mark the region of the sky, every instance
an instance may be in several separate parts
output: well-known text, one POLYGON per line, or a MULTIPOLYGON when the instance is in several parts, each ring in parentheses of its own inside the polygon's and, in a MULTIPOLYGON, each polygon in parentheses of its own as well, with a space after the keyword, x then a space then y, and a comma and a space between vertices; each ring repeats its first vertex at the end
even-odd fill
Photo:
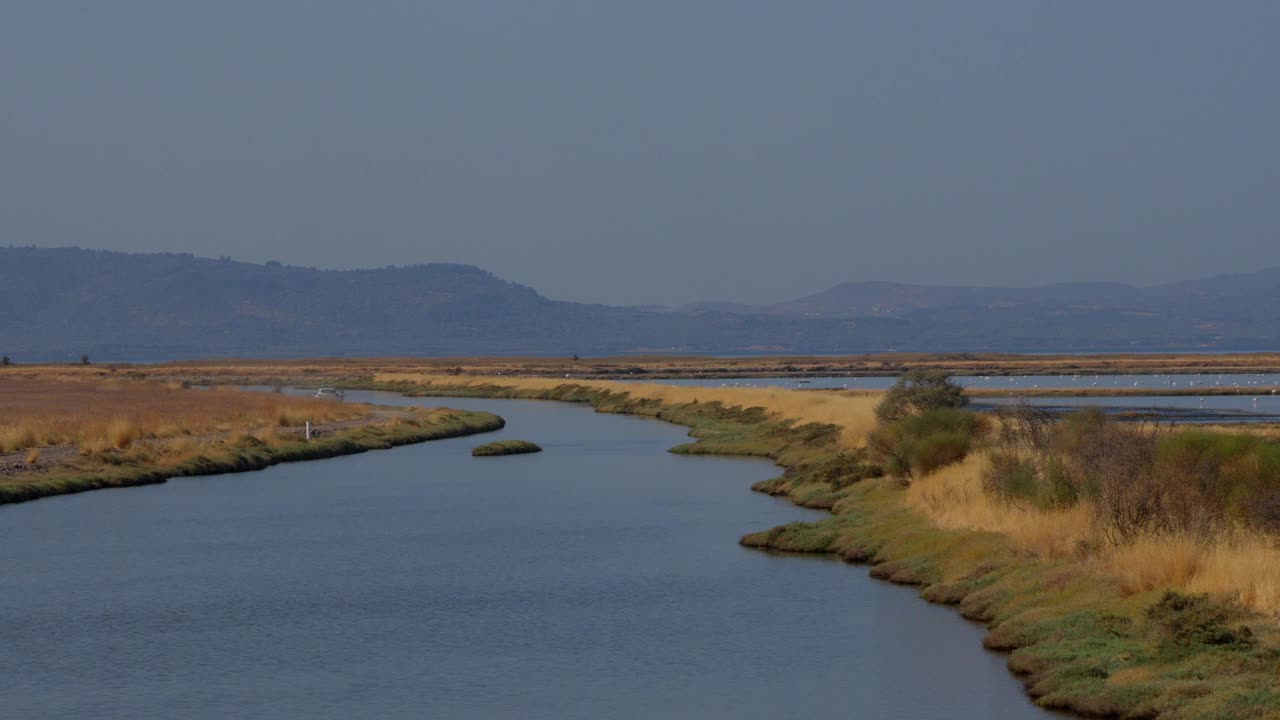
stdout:
POLYGON ((624 304, 784 300, 852 280, 1012 286, 1087 280, 1153 283, 1280 265, 1280 41, 1280 2, 1030 2, 677 1, 239 2, 0 0, 0 244, 178 252, 334 268, 449 262, 475 264, 557 299, 624 304))

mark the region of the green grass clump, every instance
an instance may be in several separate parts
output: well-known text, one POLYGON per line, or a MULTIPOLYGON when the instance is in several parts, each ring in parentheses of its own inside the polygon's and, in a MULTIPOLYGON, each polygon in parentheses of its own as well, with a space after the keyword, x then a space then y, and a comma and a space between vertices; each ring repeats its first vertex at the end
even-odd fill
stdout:
POLYGON ((537 453, 542 451, 541 447, 531 442, 520 440, 505 440, 492 442, 475 447, 472 451, 472 455, 478 457, 537 453))

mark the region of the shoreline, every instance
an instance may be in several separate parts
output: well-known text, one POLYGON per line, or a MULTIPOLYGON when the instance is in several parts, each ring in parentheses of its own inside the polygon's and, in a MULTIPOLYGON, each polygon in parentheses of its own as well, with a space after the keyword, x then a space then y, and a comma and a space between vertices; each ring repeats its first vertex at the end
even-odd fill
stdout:
POLYGON ((283 463, 323 459, 436 440, 495 431, 506 425, 503 419, 490 413, 454 411, 438 423, 425 417, 397 416, 390 421, 374 422, 351 427, 317 439, 277 438, 275 442, 265 442, 250 434, 220 441, 217 451, 198 455, 168 466, 127 461, 90 470, 59 468, 16 475, 0 482, 0 505, 23 503, 43 498, 102 489, 160 484, 174 478, 255 471, 283 463))
POLYGON ((601 412, 642 415, 689 427, 693 442, 671 448, 674 453, 744 455, 770 458, 784 470, 781 476, 755 484, 752 490, 786 498, 799 505, 832 512, 822 520, 790 523, 743 536, 739 544, 766 551, 833 555, 850 564, 867 565, 871 577, 920 588, 921 599, 958 608, 961 616, 985 625, 984 648, 1008 653, 1008 665, 1037 706, 1087 717, 1184 719, 1188 718, 1280 717, 1280 689, 1273 680, 1280 669, 1280 635, 1273 621, 1253 613, 1242 630, 1219 628, 1225 636, 1242 631, 1238 644, 1211 640, 1169 643, 1167 635, 1198 621, 1187 612, 1213 615, 1217 603, 1206 596, 1123 591, 1119 580, 1067 561, 1039 559, 1018 550, 997 533, 941 529, 905 505, 899 481, 876 476, 839 437, 839 426, 783 420, 761 408, 728 407, 718 402, 671 403, 574 383, 548 388, 521 388, 498 385, 451 385, 446 382, 368 389, 393 389, 411 396, 461 396, 584 402, 601 412))

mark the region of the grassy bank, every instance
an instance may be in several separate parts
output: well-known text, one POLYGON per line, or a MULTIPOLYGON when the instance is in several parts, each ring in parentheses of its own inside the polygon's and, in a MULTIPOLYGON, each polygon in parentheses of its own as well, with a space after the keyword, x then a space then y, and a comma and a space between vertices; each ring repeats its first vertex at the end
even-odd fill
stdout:
POLYGON ((757 491, 784 496, 804 506, 831 509, 831 516, 820 521, 793 523, 744 536, 743 545, 769 550, 833 554, 849 562, 869 564, 873 577, 920 587, 924 599, 956 606, 963 616, 988 624, 987 647, 1010 652, 1009 665, 1039 704, 1095 717, 1184 719, 1280 718, 1280 637, 1274 617, 1246 606, 1226 593, 1189 593, 1173 578, 1134 584, 1112 565, 1093 561, 1071 542, 1040 553, 1027 548, 1038 537, 1050 546, 1062 538, 1050 515, 1028 515, 1024 526, 974 529, 975 517, 946 519, 950 511, 978 512, 980 488, 956 480, 980 476, 979 455, 922 476, 908 486, 885 471, 841 424, 799 421, 765 404, 753 406, 705 396, 706 389, 673 388, 668 391, 517 379, 501 384, 422 378, 404 383, 399 388, 426 395, 452 394, 588 402, 600 411, 641 414, 689 426, 696 442, 674 448, 673 452, 769 456, 785 468, 784 475, 756 484, 757 491), (946 487, 956 494, 944 497, 936 494, 946 487))
POLYGON ((20 502, 50 496, 82 492, 96 489, 161 483, 170 478, 256 470, 280 463, 334 457, 432 440, 493 431, 503 427, 503 419, 493 414, 439 409, 398 415, 387 421, 362 425, 311 440, 268 433, 242 433, 169 452, 163 447, 152 449, 140 443, 124 451, 113 447, 76 458, 47 471, 23 473, 0 480, 0 504, 20 502))

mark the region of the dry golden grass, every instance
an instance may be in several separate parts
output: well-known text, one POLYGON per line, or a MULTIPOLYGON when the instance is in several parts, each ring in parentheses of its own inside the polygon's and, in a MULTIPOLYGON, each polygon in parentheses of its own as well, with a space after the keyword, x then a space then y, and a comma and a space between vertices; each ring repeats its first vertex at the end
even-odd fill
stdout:
POLYGON ((1100 559, 1105 569, 1121 579, 1126 590, 1133 593, 1165 588, 1190 589, 1202 568, 1206 548, 1191 538, 1175 535, 1155 535, 1141 538, 1110 549, 1106 556, 1100 559))
POLYGON ((38 433, 34 424, 28 423, 18 424, 0 425, 0 452, 12 452, 39 444, 41 433, 38 433))
POLYGON ((943 528, 996 532, 1008 535, 1018 547, 1044 558, 1055 559, 1078 557, 1096 542, 1091 509, 1083 502, 1068 510, 1046 512, 1033 507, 1018 507, 994 501, 983 491, 982 474, 988 461, 984 454, 974 453, 960 463, 946 467, 911 484, 907 491, 907 503, 943 528))
POLYGON ((1183 536, 1169 535, 1147 537, 1113 549, 1103 560, 1104 568, 1122 579, 1127 590, 1137 592, 1171 587, 1196 592, 1233 595, 1245 606, 1271 613, 1280 613, 1280 551, 1274 539, 1252 531, 1206 541, 1183 536))
POLYGON ((178 385, 135 380, 92 379, 72 380, 40 380, 0 377, 0 452, 14 452, 38 446, 79 445, 86 454, 108 449, 126 450, 142 439, 174 438, 186 435, 228 431, 233 428, 283 424, 295 425, 308 420, 318 423, 362 417, 368 413, 368 406, 220 388, 213 390, 188 389, 178 385))
POLYGON ((110 421, 107 426, 106 431, 107 440, 115 449, 124 450, 129 448, 138 437, 141 430, 128 418, 120 417, 110 421))
POLYGON ((1194 592, 1235 593, 1245 605, 1280 614, 1280 550, 1275 539, 1252 533, 1235 538, 1227 538, 1201 550, 1201 564, 1189 587, 1194 592))
POLYGON ((416 373, 383 373, 374 377, 379 382, 400 382, 431 383, 466 386, 498 384, 524 390, 546 390, 570 383, 617 392, 629 392, 632 397, 658 400, 669 403, 720 402, 728 406, 761 407, 781 418, 791 418, 803 423, 813 422, 835 424, 842 428, 842 440, 852 446, 862 445, 876 423, 874 409, 883 393, 875 391, 836 394, 804 392, 779 388, 726 388, 677 386, 654 383, 629 383, 614 381, 513 377, 500 378, 435 375, 416 373))

